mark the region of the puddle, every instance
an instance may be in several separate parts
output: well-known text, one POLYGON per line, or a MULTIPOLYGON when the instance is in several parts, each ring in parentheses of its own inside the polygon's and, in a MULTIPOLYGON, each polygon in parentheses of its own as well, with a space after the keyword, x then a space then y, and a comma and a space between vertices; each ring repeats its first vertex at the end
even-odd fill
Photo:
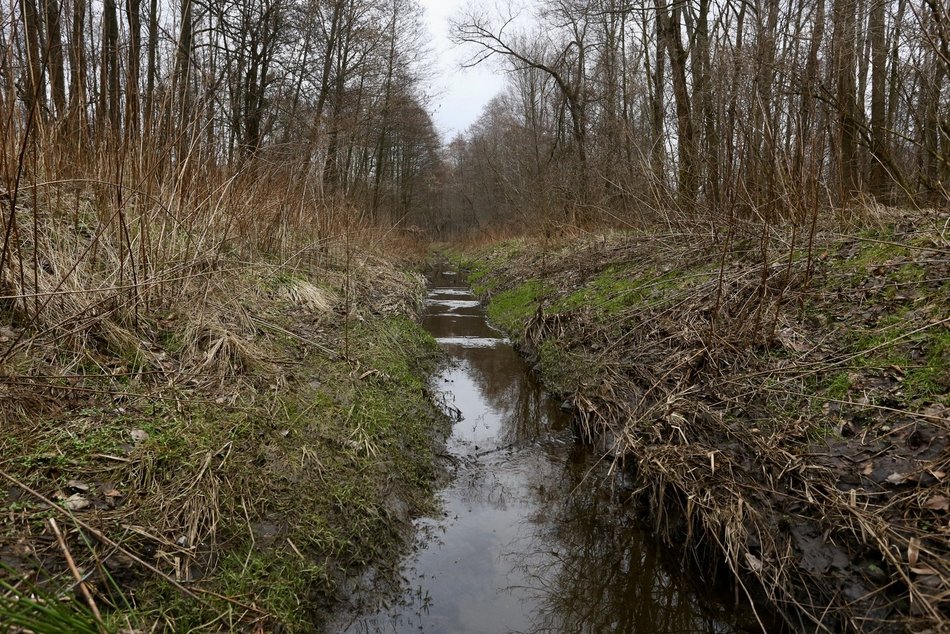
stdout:
POLYGON ((486 321, 483 308, 453 272, 436 274, 427 302, 428 310, 423 322, 454 361, 433 380, 448 404, 462 412, 447 446, 459 465, 453 481, 440 493, 445 517, 418 520, 419 543, 402 567, 403 592, 343 624, 340 630, 351 633, 650 632, 743 632, 739 617, 723 602, 711 602, 681 574, 668 567, 653 542, 612 498, 605 465, 572 440, 567 417, 544 391, 506 338, 486 321))

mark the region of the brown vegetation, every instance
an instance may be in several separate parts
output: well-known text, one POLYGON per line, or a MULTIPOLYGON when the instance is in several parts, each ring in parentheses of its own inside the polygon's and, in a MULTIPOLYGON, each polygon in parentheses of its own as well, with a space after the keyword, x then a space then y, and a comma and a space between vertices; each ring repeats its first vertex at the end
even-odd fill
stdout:
POLYGON ((420 299, 421 280, 398 269, 425 255, 420 236, 407 228, 432 214, 429 186, 437 167, 437 138, 420 98, 419 8, 411 1, 157 3, 25 0, 6 7, 0 28, 0 495, 0 622, 19 610, 40 610, 77 590, 91 630, 163 624, 168 628, 313 627, 348 573, 394 555, 409 515, 430 503, 425 494, 435 474, 430 447, 435 420, 423 388, 434 347, 409 322, 420 299), (368 464, 383 461, 399 472, 383 484, 369 476, 368 464))
POLYGON ((548 385, 568 398, 580 434, 598 447, 633 486, 632 495, 659 536, 696 562, 701 575, 727 572, 756 606, 765 595, 797 631, 942 631, 950 620, 950 536, 947 525, 950 495, 950 325, 947 316, 950 252, 944 215, 882 212, 850 226, 820 225, 812 245, 795 238, 793 229, 776 229, 764 240, 755 226, 739 226, 727 246, 713 234, 651 232, 600 236, 555 243, 504 243, 483 249, 471 261, 475 284, 492 298, 488 308, 496 321, 517 330, 548 385))

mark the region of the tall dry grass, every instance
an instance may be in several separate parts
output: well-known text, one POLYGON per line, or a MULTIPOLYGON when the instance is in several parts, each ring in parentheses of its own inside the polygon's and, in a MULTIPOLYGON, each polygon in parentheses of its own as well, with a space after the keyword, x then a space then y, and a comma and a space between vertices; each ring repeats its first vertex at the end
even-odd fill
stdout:
POLYGON ((5 419, 31 411, 62 391, 82 391, 77 381, 89 375, 134 376, 137 380, 167 383, 203 375, 219 380, 247 370, 265 355, 251 335, 261 327, 254 315, 254 298, 273 291, 267 280, 282 279, 288 299, 318 313, 329 313, 350 282, 349 271, 341 272, 354 254, 380 253, 382 243, 394 244, 393 253, 419 252, 418 236, 373 226, 362 212, 344 200, 324 195, 317 170, 313 166, 263 154, 231 169, 218 164, 196 135, 189 143, 147 135, 139 140, 117 137, 100 139, 94 148, 76 146, 55 123, 45 124, 15 101, 1 102, 0 205, 0 415, 5 419), (175 334, 174 356, 160 339, 175 334))

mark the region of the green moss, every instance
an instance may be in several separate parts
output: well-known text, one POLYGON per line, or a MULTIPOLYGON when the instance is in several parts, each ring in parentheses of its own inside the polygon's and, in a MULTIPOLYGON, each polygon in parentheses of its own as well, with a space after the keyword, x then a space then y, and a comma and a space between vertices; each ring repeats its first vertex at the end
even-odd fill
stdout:
POLYGON ((474 262, 468 269, 468 281, 476 295, 481 296, 488 294, 496 288, 499 282, 499 278, 495 276, 491 276, 492 269, 488 264, 481 262, 474 262))
POLYGON ((906 394, 912 398, 922 398, 937 397, 941 402, 950 405, 950 329, 944 328, 924 338, 928 351, 925 365, 916 368, 907 373, 904 384, 906 394))
POLYGON ((853 363, 860 367, 897 368, 904 372, 904 392, 909 399, 925 399, 943 395, 943 400, 950 401, 945 395, 950 391, 950 329, 940 326, 913 332, 920 327, 908 320, 909 305, 901 304, 890 314, 883 316, 873 328, 852 331, 846 340, 847 351, 854 356, 853 363))
MULTIPOLYGON (((875 229, 862 232, 860 236, 860 245, 856 254, 841 263, 842 269, 850 274, 853 281, 859 281, 872 268, 890 263, 900 258, 909 258, 912 252, 909 247, 896 242, 892 230, 886 229, 875 229)), ((897 271, 901 269, 893 269, 897 271)))
POLYGON ((467 280, 476 295, 484 296, 496 290, 500 282, 499 272, 522 252, 525 244, 516 240, 510 240, 492 244, 470 252, 463 253, 455 251, 449 251, 444 254, 460 269, 467 272, 467 280))
POLYGON ((492 297, 488 305, 488 316, 493 323, 510 333, 520 333, 530 317, 537 309, 539 304, 550 292, 546 285, 539 280, 532 279, 510 290, 499 293, 492 297))
POLYGON ((854 268, 867 268, 886 263, 900 257, 906 257, 911 253, 907 247, 892 243, 872 242, 864 242, 856 257, 846 263, 854 268))
POLYGON ((907 263, 893 270, 887 277, 897 283, 918 283, 923 281, 926 274, 926 269, 921 265, 913 263, 907 263))
POLYGON ((556 311, 561 312, 575 309, 583 306, 591 309, 602 316, 610 316, 623 309, 643 302, 650 294, 648 287, 655 279, 635 276, 632 271, 619 267, 611 266, 587 282, 582 288, 559 300, 551 307, 556 311))
POLYGON ((626 265, 619 265, 610 267, 588 281, 583 287, 553 303, 552 310, 559 312, 571 311, 581 307, 589 307, 599 318, 609 317, 618 313, 625 309, 650 303, 671 301, 672 292, 696 283, 710 267, 703 267, 688 271, 676 270, 661 272, 650 270, 638 270, 626 265))
POLYGON ((582 307, 588 307, 597 312, 604 315, 612 315, 621 309, 639 302, 645 297, 642 289, 645 281, 633 277, 629 272, 612 266, 605 270, 589 281, 581 288, 554 303, 553 310, 560 312, 572 310, 582 307))
POLYGON ((828 381, 824 389, 825 394, 828 398, 836 400, 844 400, 847 396, 852 386, 852 381, 847 373, 843 372, 835 375, 828 381))

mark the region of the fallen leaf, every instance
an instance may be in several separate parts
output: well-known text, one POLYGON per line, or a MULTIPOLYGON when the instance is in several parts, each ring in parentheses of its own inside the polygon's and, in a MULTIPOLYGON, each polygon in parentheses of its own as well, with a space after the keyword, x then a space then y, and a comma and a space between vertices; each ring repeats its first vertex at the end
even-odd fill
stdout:
POLYGON ((933 568, 929 566, 925 565, 919 566, 911 566, 910 569, 913 573, 921 575, 938 575, 937 571, 933 568))
POLYGON ((896 472, 891 474, 886 478, 887 482, 895 485, 899 485, 907 482, 908 478, 906 474, 896 472))
POLYGON ((747 564, 752 571, 756 573, 760 573, 763 569, 763 565, 762 561, 750 553, 745 553, 745 557, 747 564))
POLYGON ((777 338, 784 347, 798 353, 802 353, 809 350, 809 346, 803 337, 789 328, 783 328, 778 334, 777 338))
POLYGON ((927 510, 944 511, 950 510, 950 501, 945 495, 936 495, 931 497, 922 504, 922 508, 927 510))
POLYGON ((87 493, 90 489, 89 485, 78 480, 69 480, 67 484, 67 488, 75 491, 81 493, 87 493))
POLYGON ((922 413, 926 416, 938 419, 945 419, 950 418, 950 412, 947 407, 939 404, 933 404, 923 409, 922 413))
POLYGON ((915 567, 918 562, 921 542, 920 538, 914 537, 909 540, 907 551, 908 562, 911 568, 915 567))
POLYGON ((72 511, 79 511, 88 508, 92 503, 87 499, 78 494, 74 494, 65 500, 63 504, 66 509, 72 511))
POLYGON ((864 466, 861 473, 865 476, 869 476, 872 475, 874 468, 874 463, 869 460, 864 466))

